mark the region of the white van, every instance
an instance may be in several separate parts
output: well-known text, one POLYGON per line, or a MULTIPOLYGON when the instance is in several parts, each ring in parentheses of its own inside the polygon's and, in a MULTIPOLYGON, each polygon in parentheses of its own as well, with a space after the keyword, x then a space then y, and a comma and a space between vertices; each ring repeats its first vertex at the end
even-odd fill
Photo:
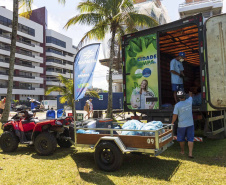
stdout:
POLYGON ((42 100, 42 104, 44 105, 45 110, 51 109, 52 107, 55 111, 57 108, 57 100, 42 100))

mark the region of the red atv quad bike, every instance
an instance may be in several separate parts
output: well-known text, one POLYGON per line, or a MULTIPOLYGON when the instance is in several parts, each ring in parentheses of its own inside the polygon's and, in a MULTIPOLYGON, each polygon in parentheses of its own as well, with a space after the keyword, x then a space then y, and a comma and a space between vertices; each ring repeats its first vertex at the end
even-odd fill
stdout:
POLYGON ((36 152, 40 155, 48 155, 52 154, 55 150, 57 146, 57 144, 61 147, 69 148, 73 144, 70 142, 69 131, 69 125, 72 125, 73 119, 72 117, 68 117, 60 119, 48 120, 43 121, 39 121, 33 118, 33 114, 31 114, 26 111, 20 111, 16 115, 12 117, 12 120, 10 120, 6 123, 2 125, 3 133, 0 137, 0 146, 3 152, 14 152, 18 147, 18 143, 23 144, 34 145, 36 152))

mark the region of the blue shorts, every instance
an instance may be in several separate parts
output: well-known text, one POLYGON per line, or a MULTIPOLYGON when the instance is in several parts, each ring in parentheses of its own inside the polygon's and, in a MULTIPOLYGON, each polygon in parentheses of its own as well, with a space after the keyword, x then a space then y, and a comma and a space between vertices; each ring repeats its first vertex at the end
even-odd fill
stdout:
POLYGON ((172 84, 172 91, 180 91, 178 90, 184 91, 184 85, 182 84, 172 84))
POLYGON ((185 136, 187 139, 187 141, 192 142, 194 141, 194 125, 187 127, 178 127, 177 130, 177 141, 180 142, 184 142, 185 140, 185 136))

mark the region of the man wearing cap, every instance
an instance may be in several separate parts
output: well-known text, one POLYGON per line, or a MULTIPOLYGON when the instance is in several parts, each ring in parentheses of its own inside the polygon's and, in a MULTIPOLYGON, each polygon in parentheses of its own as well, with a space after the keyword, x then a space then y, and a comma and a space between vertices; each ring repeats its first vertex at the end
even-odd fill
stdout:
POLYGON ((184 73, 183 72, 184 69, 182 63, 183 62, 185 57, 185 53, 183 52, 179 52, 178 56, 175 58, 171 60, 170 65, 171 79, 172 89, 174 93, 174 98, 176 103, 177 103, 177 99, 176 94, 177 91, 182 90, 184 89, 183 82, 184 73))
POLYGON ((186 96, 185 92, 183 91, 178 91, 177 94, 177 96, 180 101, 175 105, 173 113, 172 124, 174 124, 178 117, 177 139, 177 140, 180 144, 181 150, 180 154, 181 152, 182 156, 184 154, 185 140, 189 141, 188 142, 189 153, 188 156, 189 158, 193 158, 192 152, 193 152, 194 131, 194 122, 192 112, 192 92, 189 92, 189 96, 191 96, 186 100, 185 96, 186 96))

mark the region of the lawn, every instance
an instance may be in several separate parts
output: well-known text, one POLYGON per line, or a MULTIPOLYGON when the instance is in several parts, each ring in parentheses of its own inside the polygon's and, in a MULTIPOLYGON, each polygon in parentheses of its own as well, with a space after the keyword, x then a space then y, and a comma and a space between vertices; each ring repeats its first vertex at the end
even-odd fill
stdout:
POLYGON ((107 173, 99 170, 95 165, 93 157, 93 150, 89 149, 84 149, 78 148, 78 151, 73 147, 69 149, 63 149, 58 147, 55 153, 51 156, 40 156, 35 153, 34 148, 21 145, 16 152, 8 154, 3 153, 0 149, 0 166, 3 170, 0 170, 0 185, 27 184, 40 184, 44 185, 51 184, 102 184, 106 185, 111 184, 175 184, 226 184, 226 139, 222 140, 211 140, 205 138, 203 143, 195 143, 194 153, 195 159, 189 159, 186 155, 182 156, 179 152, 179 146, 177 142, 160 156, 156 157, 151 157, 147 155, 143 155, 125 154, 123 164, 119 171, 107 173))

